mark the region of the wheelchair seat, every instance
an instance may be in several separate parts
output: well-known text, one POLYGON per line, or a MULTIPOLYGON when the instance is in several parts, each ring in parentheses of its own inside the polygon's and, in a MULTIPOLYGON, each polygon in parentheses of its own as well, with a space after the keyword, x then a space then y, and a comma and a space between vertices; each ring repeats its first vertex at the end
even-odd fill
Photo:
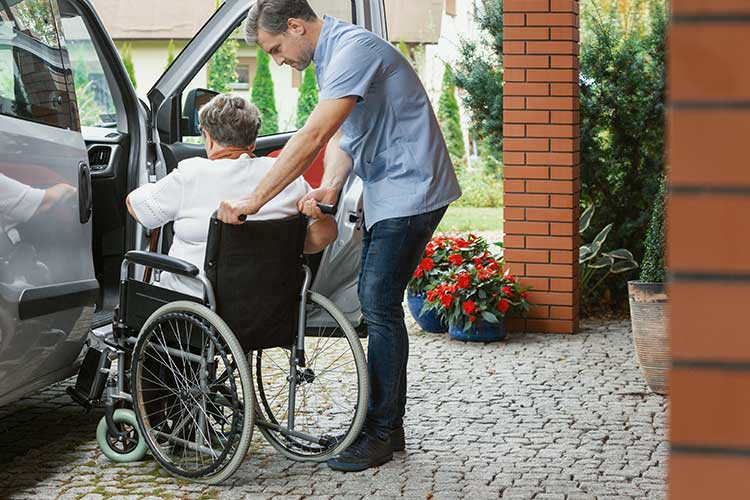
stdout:
POLYGON ((297 326, 300 293, 304 277, 303 262, 303 252, 308 220, 302 213, 288 218, 245 222, 240 225, 227 225, 213 217, 210 224, 204 269, 216 296, 217 312, 234 333, 245 351, 287 346, 291 345, 297 326))

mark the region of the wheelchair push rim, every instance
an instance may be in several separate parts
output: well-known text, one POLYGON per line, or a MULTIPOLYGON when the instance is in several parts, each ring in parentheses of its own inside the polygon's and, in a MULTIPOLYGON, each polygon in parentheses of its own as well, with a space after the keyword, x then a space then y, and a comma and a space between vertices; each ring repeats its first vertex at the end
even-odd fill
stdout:
POLYGON ((170 473, 181 478, 213 484, 223 481, 237 470, 248 450, 252 434, 254 415, 254 392, 249 368, 243 350, 229 328, 214 312, 199 304, 188 302, 175 302, 166 305, 154 312, 144 325, 134 348, 131 372, 134 408, 141 431, 154 457, 170 473))

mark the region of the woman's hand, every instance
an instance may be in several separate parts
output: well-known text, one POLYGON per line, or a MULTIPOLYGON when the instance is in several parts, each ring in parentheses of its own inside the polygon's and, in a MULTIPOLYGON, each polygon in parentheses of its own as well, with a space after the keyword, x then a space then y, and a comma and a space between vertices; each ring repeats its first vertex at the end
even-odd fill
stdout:
POLYGON ((320 218, 323 214, 319 207, 317 205, 318 202, 330 205, 335 205, 338 197, 338 191, 333 188, 319 188, 311 191, 304 196, 298 203, 298 209, 304 214, 309 217, 316 219, 320 218))

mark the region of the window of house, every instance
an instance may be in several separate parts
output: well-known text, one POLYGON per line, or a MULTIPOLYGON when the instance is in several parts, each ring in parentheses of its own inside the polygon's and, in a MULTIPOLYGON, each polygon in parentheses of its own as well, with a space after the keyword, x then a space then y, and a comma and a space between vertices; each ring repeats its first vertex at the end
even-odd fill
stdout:
POLYGON ((0 114, 11 116, 63 128, 78 128, 72 112, 66 82, 63 53, 58 36, 55 14, 52 7, 57 5, 55 0, 24 0, 0 4, 0 114))

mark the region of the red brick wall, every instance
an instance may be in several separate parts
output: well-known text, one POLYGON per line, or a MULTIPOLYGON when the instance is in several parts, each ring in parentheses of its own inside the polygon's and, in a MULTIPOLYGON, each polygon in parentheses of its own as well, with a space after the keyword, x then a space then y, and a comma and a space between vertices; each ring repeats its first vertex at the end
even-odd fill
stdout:
POLYGON ((668 205, 668 264, 672 273, 670 288, 670 335, 672 352, 670 429, 669 498, 673 500, 750 499, 750 332, 746 315, 750 304, 750 171, 747 148, 750 125, 750 2, 739 0, 672 0, 673 13, 668 46, 668 151, 670 170, 670 197, 668 205))
POLYGON ((534 287, 530 299, 533 305, 528 319, 513 321, 512 329, 540 332, 574 333, 578 327, 578 230, 580 181, 579 126, 579 19, 578 0, 505 0, 504 5, 504 33, 503 60, 505 85, 503 106, 504 134, 503 156, 505 184, 505 259, 512 272, 522 277, 522 283, 534 287))

